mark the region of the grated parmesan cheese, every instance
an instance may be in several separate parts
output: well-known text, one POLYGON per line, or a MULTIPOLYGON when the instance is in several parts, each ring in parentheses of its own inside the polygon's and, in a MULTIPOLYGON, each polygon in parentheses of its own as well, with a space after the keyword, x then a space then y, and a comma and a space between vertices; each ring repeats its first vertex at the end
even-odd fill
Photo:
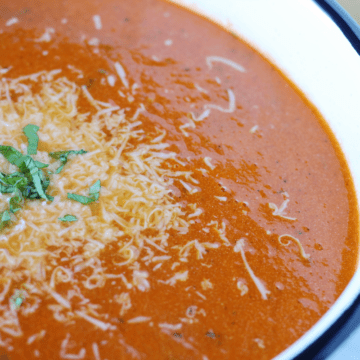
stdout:
POLYGON ((97 343, 92 343, 92 348, 95 359, 96 360, 101 360, 100 358, 99 349, 97 343))
POLYGON ((279 209, 278 208, 274 203, 268 203, 269 208, 273 210, 273 216, 277 216, 285 219, 294 221, 298 219, 295 218, 286 216, 284 212, 290 200, 289 199, 285 199, 279 209))
POLYGON ((151 320, 151 317, 142 316, 138 316, 138 317, 133 318, 127 321, 127 323, 140 323, 147 322, 151 320))
POLYGON ((19 19, 15 17, 14 17, 12 18, 11 18, 8 20, 7 21, 5 24, 6 26, 10 26, 15 24, 19 22, 19 19))
POLYGON ((223 197, 215 196, 214 197, 221 201, 226 202, 227 201, 227 197, 223 197))
MULTIPOLYGON (((107 281, 116 278, 122 281, 121 287, 135 291, 147 291, 151 287, 152 275, 142 269, 139 262, 148 243, 151 248, 145 261, 156 263, 156 269, 171 258, 166 252, 170 229, 186 234, 190 225, 189 219, 199 216, 203 211, 194 204, 188 205, 193 212, 188 215, 169 195, 169 187, 178 179, 192 193, 199 191, 185 181, 198 182, 190 172, 171 171, 171 163, 177 161, 176 154, 167 151, 168 145, 163 142, 167 133, 159 128, 155 134, 145 134, 141 128, 143 124, 137 118, 140 112, 146 110, 142 104, 132 119, 128 119, 121 107, 95 100, 85 86, 81 87, 61 75, 61 69, 49 72, 43 71, 13 79, 3 79, 0 83, 0 144, 9 144, 20 151, 26 153, 22 138, 22 128, 30 123, 40 127, 39 135, 41 147, 51 151, 84 149, 89 152, 80 156, 69 156, 69 160, 60 174, 51 174, 51 183, 48 191, 54 198, 53 202, 26 201, 26 206, 14 215, 14 225, 4 229, 1 234, 0 265, 2 269, 6 268, 0 300, 5 299, 11 289, 11 279, 15 272, 27 278, 29 289, 25 302, 15 313, 6 305, 1 305, 0 325, 2 331, 14 337, 22 336, 21 326, 16 312, 24 315, 35 312, 39 307, 44 297, 51 303, 47 306, 56 321, 71 325, 76 319, 85 320, 95 327, 104 331, 116 328, 107 319, 107 314, 95 311, 99 305, 93 303, 82 294, 82 290, 94 291, 105 286, 107 281), (67 193, 72 192, 86 196, 88 189, 98 178, 101 182, 101 193, 97 205, 99 210, 95 217, 91 207, 67 199, 67 193), (117 254, 122 260, 113 261, 113 265, 119 268, 119 274, 107 274, 98 256, 115 240, 120 246, 117 254), (77 105, 81 98, 87 100, 93 112, 81 113, 77 105), (67 214, 76 214, 77 222, 65 224, 57 220, 67 214), (76 299, 81 299, 81 307, 73 312, 73 304, 76 299), (62 283, 67 283, 70 289, 67 293, 59 291, 62 283), (113 136, 110 142, 106 141, 104 129, 110 131, 113 136), (127 267, 133 274, 125 277, 120 267, 127 267), (10 96, 16 93, 17 101, 13 101, 10 96), (144 235, 149 229, 153 235, 144 235)), ((119 307, 119 313, 122 317, 131 307, 130 293, 121 292, 111 300, 119 307)), ((59 163, 40 148, 33 159, 49 164, 48 170, 53 171, 59 167, 59 163)), ((65 359, 85 358, 85 348, 77 354, 68 354, 66 348, 69 336, 62 342, 61 357, 65 359)), ((187 271, 176 273, 163 283, 173 287, 177 281, 186 281, 189 275, 187 271)), ((17 168, 0 156, 0 170, 6 172, 14 172, 17 168)), ((218 244, 200 244, 196 242, 194 245, 202 258, 206 246, 217 249, 218 244)), ((128 87, 126 75, 119 63, 115 67, 124 85, 128 87)), ((8 193, 0 196, 0 208, 8 206, 8 193)), ((69 69, 76 73, 79 78, 83 77, 82 72, 68 64, 69 69)), ((179 264, 174 262, 172 270, 179 264)))
POLYGON ((238 280, 237 283, 237 287, 240 291, 241 296, 243 296, 248 293, 248 288, 246 284, 243 284, 245 283, 241 280, 238 280))
POLYGON ((164 328, 175 331, 178 330, 180 330, 182 328, 182 324, 181 323, 177 324, 173 325, 175 324, 161 323, 160 323, 157 325, 161 328, 164 328))
POLYGON ((212 70, 212 63, 215 62, 220 62, 231 67, 240 72, 246 72, 245 68, 239 64, 233 61, 223 57, 217 56, 209 56, 206 58, 206 62, 210 70, 211 68, 212 70))
POLYGON ((114 67, 115 65, 115 69, 120 79, 125 87, 125 88, 129 88, 129 85, 124 68, 122 66, 119 62, 115 62, 114 67))
POLYGON ((95 29, 100 30, 102 29, 102 25, 101 18, 99 15, 94 15, 93 18, 94 23, 95 27, 95 29))
POLYGON ((47 29, 46 27, 44 34, 40 37, 39 38, 34 40, 36 42, 50 42, 52 38, 51 39, 51 34, 53 34, 55 33, 55 29, 48 27, 47 29))
POLYGON ((259 128, 258 125, 256 125, 252 127, 249 131, 251 134, 254 134, 258 129, 259 128))
POLYGON ((256 277, 253 271, 247 261, 245 256, 245 252, 243 248, 244 246, 244 239, 241 239, 237 241, 235 246, 234 247, 234 251, 236 252, 240 252, 245 266, 250 276, 254 282, 264 300, 267 300, 267 294, 270 294, 270 290, 269 292, 262 283, 259 278, 256 277))
POLYGON ((265 345, 263 340, 258 338, 254 339, 254 340, 257 344, 260 349, 265 349, 265 345))
POLYGON ((204 160, 205 164, 212 170, 216 168, 215 167, 212 163, 211 165, 211 160, 213 160, 209 157, 205 157, 204 160))
POLYGON ((188 271, 182 271, 184 272, 179 272, 174 275, 174 276, 167 280, 166 281, 158 280, 159 282, 170 285, 170 286, 174 286, 175 285, 177 281, 186 281, 188 278, 188 271))
POLYGON ((305 253, 304 249, 300 241, 296 238, 291 235, 287 234, 284 234, 278 237, 278 239, 279 243, 283 246, 288 246, 290 243, 290 241, 289 241, 285 243, 282 239, 284 238, 288 238, 292 240, 298 245, 300 252, 301 257, 306 260, 307 260, 310 258, 310 254, 305 253))
POLYGON ((209 281, 211 280, 205 279, 201 282, 201 286, 203 290, 211 289, 213 288, 213 284, 209 281))
POLYGON ((81 348, 81 350, 77 353, 79 354, 71 354, 67 353, 67 347, 69 342, 70 334, 68 333, 66 337, 62 342, 61 344, 60 357, 64 359, 68 359, 77 360, 84 359, 86 354, 86 350, 85 348, 81 348))

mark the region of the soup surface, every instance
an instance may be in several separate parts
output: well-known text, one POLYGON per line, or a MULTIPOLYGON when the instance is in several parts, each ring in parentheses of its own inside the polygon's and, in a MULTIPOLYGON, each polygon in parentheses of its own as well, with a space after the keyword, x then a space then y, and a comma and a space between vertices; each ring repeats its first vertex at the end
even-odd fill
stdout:
POLYGON ((41 0, 33 6, 24 1, 14 1, 0 7, 0 120, 1 223, 0 246, 0 354, 9 359, 132 359, 174 360, 271 359, 289 346, 309 329, 332 305, 344 289, 355 271, 358 247, 358 213, 353 183, 341 150, 318 112, 279 71, 241 40, 205 19, 164 1, 148 0, 46 2, 41 0), (22 189, 21 200, 9 200, 14 194, 8 190, 11 176, 25 179, 34 196, 22 189), (16 165, 9 153, 24 160, 24 165, 16 165), (44 175, 38 183, 34 173, 44 175))

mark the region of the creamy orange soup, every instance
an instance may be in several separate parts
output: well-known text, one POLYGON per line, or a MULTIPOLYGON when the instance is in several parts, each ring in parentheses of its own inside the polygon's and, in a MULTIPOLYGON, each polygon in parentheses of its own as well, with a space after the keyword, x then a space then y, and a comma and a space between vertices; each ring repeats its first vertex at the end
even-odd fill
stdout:
POLYGON ((5 359, 86 359, 107 360, 131 359, 174 360, 270 359, 282 352, 314 325, 342 293, 354 273, 358 254, 358 211, 352 179, 339 145, 317 110, 279 70, 233 34, 188 11, 161 0, 48 2, 41 0, 34 5, 18 0, 0 6, 0 221, 0 355, 5 359))

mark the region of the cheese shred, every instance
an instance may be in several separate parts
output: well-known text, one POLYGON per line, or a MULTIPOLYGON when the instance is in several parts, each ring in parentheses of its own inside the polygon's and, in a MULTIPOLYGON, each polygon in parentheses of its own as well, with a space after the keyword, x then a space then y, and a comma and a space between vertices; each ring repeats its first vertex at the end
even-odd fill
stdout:
POLYGON ((240 252, 245 266, 250 276, 254 282, 264 300, 267 300, 267 295, 270 294, 270 290, 269 292, 262 283, 259 278, 257 278, 247 261, 245 256, 245 252, 243 248, 244 246, 244 239, 241 239, 237 241, 235 246, 234 249, 235 252, 240 252))
POLYGON ((295 242, 298 246, 300 251, 300 254, 303 259, 308 260, 310 257, 310 255, 306 253, 305 252, 303 247, 300 241, 296 238, 291 235, 287 234, 282 234, 284 235, 279 236, 278 240, 281 245, 284 246, 288 246, 291 242, 292 241, 287 241, 286 244, 283 240, 283 238, 288 238, 295 242))

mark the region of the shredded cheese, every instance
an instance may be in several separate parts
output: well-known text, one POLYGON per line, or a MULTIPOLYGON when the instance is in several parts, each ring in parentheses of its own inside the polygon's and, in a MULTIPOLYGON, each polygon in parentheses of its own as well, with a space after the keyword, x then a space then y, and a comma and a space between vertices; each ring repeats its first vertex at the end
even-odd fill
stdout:
POLYGON ((101 18, 99 15, 94 15, 93 18, 94 23, 95 27, 97 30, 101 30, 102 29, 102 25, 101 18))
POLYGON ((259 126, 257 125, 254 126, 248 131, 253 134, 258 130, 259 126))
POLYGON ((216 169, 214 168, 216 167, 212 164, 211 163, 211 159, 212 161, 211 157, 204 157, 204 159, 203 159, 206 165, 212 170, 216 169))
POLYGON ((289 199, 285 199, 279 209, 277 207, 274 203, 270 203, 268 204, 269 208, 273 210, 273 216, 277 216, 285 219, 294 221, 298 219, 295 218, 286 216, 284 212, 290 200, 289 199))
POLYGON ((210 70, 211 68, 212 70, 212 63, 215 62, 220 62, 231 67, 240 72, 246 72, 245 68, 239 64, 233 61, 223 57, 217 56, 209 56, 206 58, 206 62, 210 70))
POLYGON ((7 21, 5 24, 6 26, 10 26, 15 24, 19 22, 19 19, 15 17, 14 17, 12 18, 11 18, 8 20, 7 21))
POLYGON ((101 360, 100 357, 99 349, 97 343, 92 343, 92 348, 95 359, 96 360, 101 360))
POLYGON ((235 96, 232 90, 231 89, 227 89, 229 100, 229 107, 230 108, 226 109, 218 105, 212 104, 207 104, 203 107, 206 109, 208 109, 212 108, 225 113, 233 113, 235 110, 236 109, 235 96))
POLYGON ((86 354, 86 349, 82 347, 78 353, 79 354, 71 354, 67 353, 67 347, 69 342, 70 336, 69 332, 66 336, 66 338, 62 341, 61 345, 60 356, 61 358, 66 359, 77 360, 84 359, 86 354))
POLYGON ((165 281, 161 280, 158 280, 158 282, 160 282, 164 284, 169 284, 167 285, 173 286, 179 281, 186 281, 188 278, 188 271, 182 271, 184 272, 179 272, 174 275, 174 276, 169 279, 165 281))
POLYGON ((289 241, 285 243, 282 239, 285 238, 289 238, 295 242, 298 245, 300 252, 301 257, 307 260, 310 258, 310 254, 306 254, 302 245, 300 241, 296 238, 291 235, 287 234, 284 234, 278 237, 278 239, 279 243, 283 246, 288 246, 290 243, 290 241, 289 241))
POLYGON ((122 66, 119 62, 115 62, 114 67, 115 65, 115 69, 120 79, 125 87, 125 88, 129 88, 129 85, 124 68, 122 66))
POLYGON ((133 318, 127 321, 127 323, 138 323, 147 322, 151 320, 151 317, 142 316, 138 316, 138 317, 133 318))
POLYGON ((204 112, 197 117, 195 116, 193 112, 190 113, 192 117, 193 120, 197 122, 203 121, 205 119, 210 116, 211 111, 210 109, 206 109, 204 112))
POLYGON ((211 280, 205 279, 201 282, 201 285, 203 289, 204 290, 211 289, 213 288, 213 284, 209 281, 211 280))
POLYGON ((208 226, 215 225, 213 229, 218 233, 219 237, 224 243, 226 246, 230 246, 231 245, 230 242, 226 236, 226 226, 225 222, 222 222, 221 225, 222 225, 220 229, 218 221, 214 221, 214 220, 207 224, 208 226))
POLYGON ((36 42, 50 42, 52 38, 51 39, 51 35, 55 33, 55 29, 53 28, 47 27, 45 30, 44 34, 39 38, 34 40, 36 42))
POLYGON ((157 325, 161 328, 165 328, 173 331, 180 330, 182 328, 182 324, 181 323, 177 324, 160 323, 157 325))
POLYGON ((240 291, 241 296, 243 296, 248 293, 248 288, 246 284, 244 284, 244 282, 240 280, 238 280, 237 283, 237 287, 240 291))
POLYGON ((262 283, 259 278, 256 277, 253 271, 247 261, 245 256, 245 252, 243 248, 244 246, 244 239, 241 239, 237 241, 235 246, 234 249, 235 252, 240 252, 245 266, 250 276, 254 282, 264 300, 267 300, 267 294, 270 294, 270 290, 269 292, 262 283))

